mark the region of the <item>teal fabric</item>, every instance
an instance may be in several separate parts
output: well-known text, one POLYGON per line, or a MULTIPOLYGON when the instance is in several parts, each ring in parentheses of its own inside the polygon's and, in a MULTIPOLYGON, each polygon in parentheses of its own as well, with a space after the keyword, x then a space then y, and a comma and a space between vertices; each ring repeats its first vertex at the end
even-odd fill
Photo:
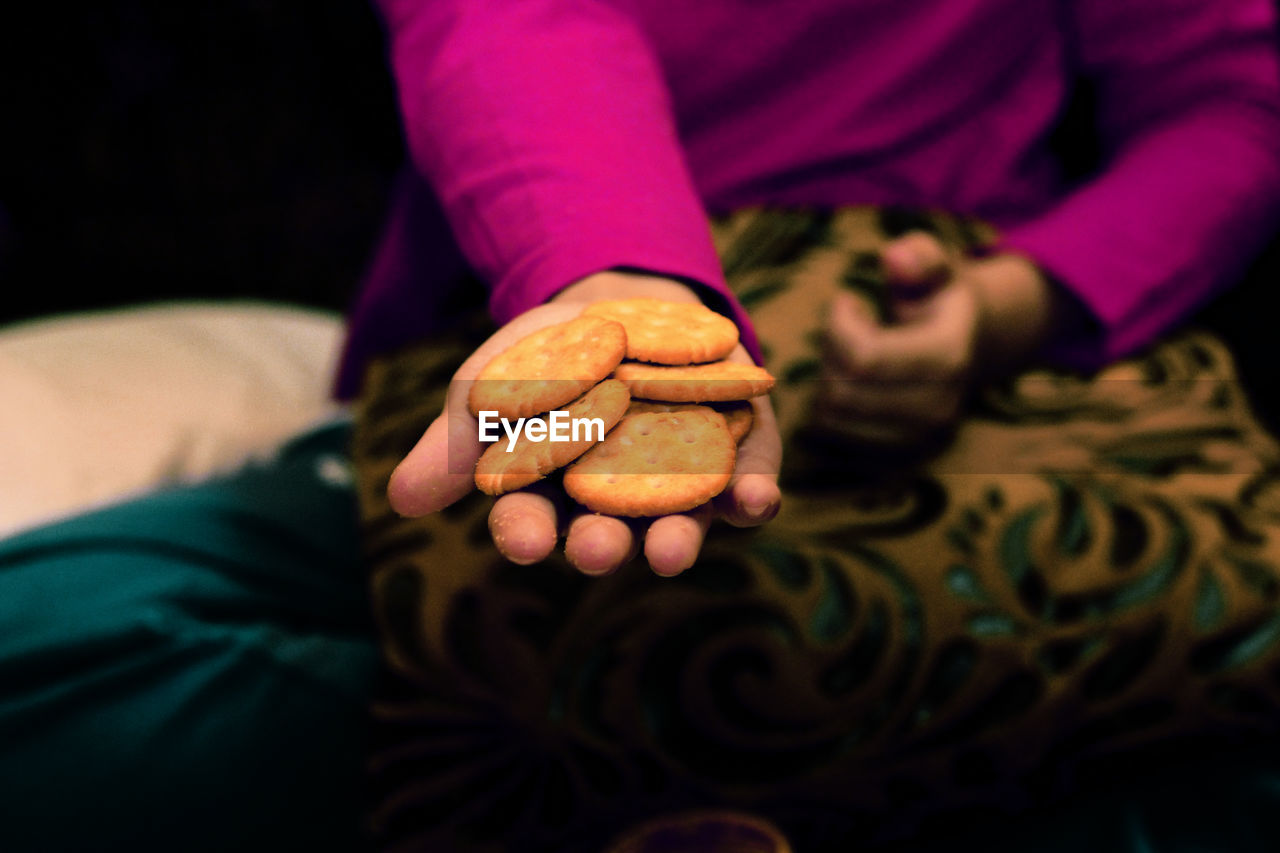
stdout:
POLYGON ((271 460, 252 464, 235 475, 193 487, 169 490, 17 535, 0 543, 0 849, 7 850, 357 850, 365 709, 377 658, 359 558, 355 501, 345 450, 350 428, 338 423, 296 439, 271 460))

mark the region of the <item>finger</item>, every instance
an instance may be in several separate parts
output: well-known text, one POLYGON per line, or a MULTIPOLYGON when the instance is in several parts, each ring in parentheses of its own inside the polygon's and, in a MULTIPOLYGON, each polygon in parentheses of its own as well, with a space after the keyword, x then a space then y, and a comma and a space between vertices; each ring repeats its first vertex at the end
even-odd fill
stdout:
POLYGON ((716 510, 732 525, 741 527, 756 526, 771 520, 780 510, 782 497, 778 482, 782 456, 782 445, 773 409, 767 398, 756 398, 752 403, 754 410, 754 421, 751 430, 739 445, 734 474, 724 492, 713 501, 716 510))
POLYGON ((656 574, 667 577, 675 576, 694 565, 712 518, 713 510, 711 505, 704 505, 687 513, 672 515, 659 518, 649 526, 644 542, 644 554, 651 568, 656 574))
POLYGON ((614 517, 584 512, 570 522, 566 536, 565 555, 570 564, 586 575, 601 575, 610 573, 634 557, 638 549, 638 538, 628 523, 614 517))
POLYGON ((510 561, 522 565, 526 565, 542 561, 550 555, 557 542, 557 511, 554 502, 547 496, 536 491, 518 491, 501 496, 493 505, 488 520, 490 534, 499 552, 510 561))
POLYGON ((885 274, 892 290, 908 297, 921 292, 926 292, 941 284, 950 276, 953 258, 945 246, 932 234, 919 230, 909 232, 887 244, 880 252, 885 274))
POLYGON ((404 516, 415 517, 433 513, 459 500, 474 488, 474 467, 483 449, 477 438, 477 422, 464 409, 461 413, 450 410, 447 405, 446 411, 433 421, 420 439, 392 473, 387 491, 389 502, 394 510, 404 516))
MULTIPOLYGON (((751 430, 738 445, 734 473, 726 489, 713 500, 713 508, 732 525, 743 527, 759 525, 775 517, 781 507, 781 493, 777 483, 782 462, 782 444, 774 411, 768 396, 749 400, 753 408, 753 420, 751 430)), ((738 348, 729 358, 746 363, 753 363, 743 346, 738 348)))
POLYGON ((776 517, 781 507, 782 497, 776 475, 747 474, 735 477, 725 491, 713 501, 714 508, 730 524, 737 527, 750 527, 762 525, 776 517))

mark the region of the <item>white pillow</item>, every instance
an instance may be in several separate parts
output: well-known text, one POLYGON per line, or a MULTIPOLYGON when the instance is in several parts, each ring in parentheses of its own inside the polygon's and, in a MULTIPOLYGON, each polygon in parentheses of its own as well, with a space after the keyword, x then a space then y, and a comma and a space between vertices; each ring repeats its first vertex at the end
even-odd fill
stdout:
POLYGON ((54 317, 0 329, 0 535, 159 485, 195 481, 232 467, 312 424, 338 412, 329 394, 342 339, 342 319, 337 315, 275 304, 183 302, 54 317))

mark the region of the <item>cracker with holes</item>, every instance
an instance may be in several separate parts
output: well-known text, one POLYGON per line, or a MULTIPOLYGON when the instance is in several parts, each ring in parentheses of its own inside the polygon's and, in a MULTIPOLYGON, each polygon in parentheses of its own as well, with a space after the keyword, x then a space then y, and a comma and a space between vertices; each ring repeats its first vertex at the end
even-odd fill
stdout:
POLYGON ((717 361, 726 358, 737 345, 739 338, 737 327, 730 319, 700 304, 665 301, 649 298, 597 302, 585 309, 583 315, 607 317, 624 325, 627 338, 627 359, 670 365, 681 365, 717 361))
POLYGON ((607 377, 621 361, 626 351, 626 332, 621 324, 600 316, 580 316, 571 320, 543 328, 521 339, 489 361, 471 386, 468 399, 471 412, 492 411, 505 418, 522 418, 549 411, 573 401, 607 377))
POLYGON ((655 516, 688 511, 708 502, 728 486, 736 459, 736 445, 721 414, 709 409, 701 411, 646 412, 628 415, 601 441, 565 471, 564 487, 569 496, 592 511, 623 517, 655 516))
POLYGON ((713 408, 721 413, 725 419, 729 431, 736 444, 740 444, 753 427, 755 419, 754 408, 748 401, 732 401, 726 403, 714 404, 713 408))
POLYGON ((666 403, 649 400, 632 399, 627 415, 648 412, 664 412, 710 410, 718 411, 724 416, 730 433, 736 443, 740 443, 750 431, 754 423, 754 410, 751 404, 745 401, 737 401, 707 405, 690 403, 666 403))
POLYGON ((762 367, 737 362, 722 361, 713 363, 683 366, 664 366, 626 362, 618 367, 613 375, 627 384, 633 397, 656 401, 692 403, 740 401, 767 394, 774 386, 774 377, 762 367))
POLYGON ((489 446, 476 465, 474 482, 481 491, 491 495, 498 495, 530 485, 579 457, 594 445, 620 421, 627 412, 630 399, 625 384, 615 379, 609 379, 597 385, 565 408, 566 422, 599 420, 599 432, 590 427, 578 432, 575 427, 568 441, 531 440, 525 432, 509 449, 501 440, 489 446))

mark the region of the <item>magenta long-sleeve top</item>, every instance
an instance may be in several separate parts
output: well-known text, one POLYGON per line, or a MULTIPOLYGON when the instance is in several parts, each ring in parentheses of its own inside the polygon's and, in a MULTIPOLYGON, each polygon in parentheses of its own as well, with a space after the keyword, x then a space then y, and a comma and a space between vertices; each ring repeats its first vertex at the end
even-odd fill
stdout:
POLYGON ((503 322, 590 273, 621 266, 677 277, 717 290, 752 342, 749 321, 727 293, 706 216, 746 205, 917 205, 984 217, 1002 229, 1004 248, 1028 255, 1072 293, 1095 320, 1058 350, 1076 365, 1098 365, 1141 347, 1241 274, 1280 222, 1280 88, 1272 0, 485 0, 380 0, 412 170, 401 184, 354 310, 338 393, 352 394, 367 358, 447 325, 451 290, 468 270, 488 284, 494 319, 503 322), (1084 182, 1068 183, 1048 142, 1077 80, 1093 81, 1104 165, 1084 182))

